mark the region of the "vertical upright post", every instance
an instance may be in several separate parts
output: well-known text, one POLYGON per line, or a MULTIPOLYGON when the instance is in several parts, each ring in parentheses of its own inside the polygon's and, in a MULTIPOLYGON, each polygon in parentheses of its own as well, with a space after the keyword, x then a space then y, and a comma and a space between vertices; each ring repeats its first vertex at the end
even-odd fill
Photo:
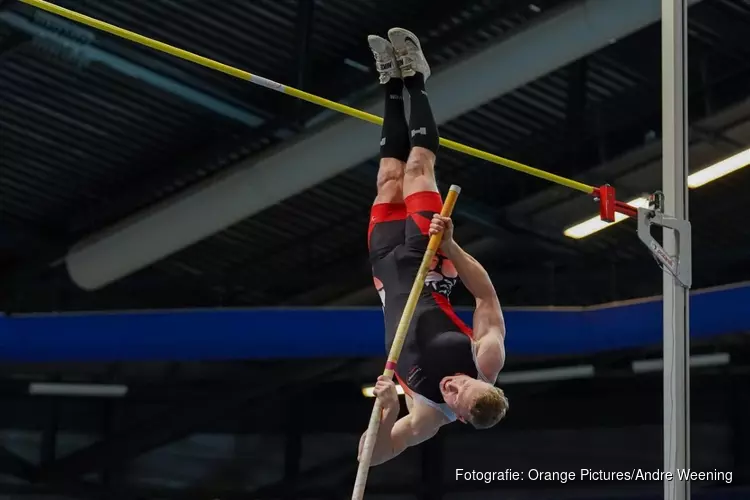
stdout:
MULTIPOLYGON (((663 305, 664 349, 664 470, 675 474, 673 481, 664 481, 664 496, 666 500, 688 500, 690 496, 690 483, 678 480, 677 470, 689 468, 690 449, 689 428, 689 347, 688 289, 682 286, 666 269, 663 276, 664 300, 663 305)), ((663 118, 663 169, 664 215, 683 220, 687 218, 687 167, 686 44, 687 0, 662 0, 662 96, 663 118)), ((664 228, 664 250, 671 255, 678 255, 678 235, 672 229, 664 228)))

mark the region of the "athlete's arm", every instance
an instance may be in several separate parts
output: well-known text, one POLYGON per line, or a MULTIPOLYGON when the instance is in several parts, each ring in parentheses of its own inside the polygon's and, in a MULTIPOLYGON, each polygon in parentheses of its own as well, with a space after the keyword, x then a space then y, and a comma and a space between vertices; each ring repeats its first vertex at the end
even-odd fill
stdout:
POLYGON ((396 457, 408 448, 419 444, 435 436, 439 429, 439 426, 429 425, 423 425, 423 421, 416 419, 412 413, 398 420, 394 425, 389 432, 385 433, 381 430, 378 437, 378 441, 373 452, 371 462, 371 466, 380 465, 396 457))
POLYGON ((453 225, 451 219, 435 214, 430 227, 430 235, 444 232, 441 248, 446 257, 452 261, 462 281, 468 290, 475 297, 475 310, 473 322, 474 340, 479 341, 486 337, 496 337, 499 341, 505 338, 505 325, 500 303, 493 285, 487 272, 481 264, 458 245, 453 238, 453 225))
MULTIPOLYGON (((383 414, 376 442, 371 459, 371 466, 379 465, 396 457, 409 447, 414 446, 429 439, 435 435, 442 424, 438 419, 432 418, 419 412, 414 412, 402 418, 397 420, 399 408, 398 396, 395 389, 395 385, 389 380, 380 377, 374 391, 376 397, 380 399, 383 407, 383 414)), ((364 442, 366 432, 361 438, 359 446, 358 461, 364 442)))

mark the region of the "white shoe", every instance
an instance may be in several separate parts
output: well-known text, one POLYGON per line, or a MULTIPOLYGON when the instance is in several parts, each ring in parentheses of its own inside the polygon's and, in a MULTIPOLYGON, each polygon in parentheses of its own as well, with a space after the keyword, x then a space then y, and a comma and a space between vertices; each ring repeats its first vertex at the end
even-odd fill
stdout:
POLYGON ((401 78, 401 73, 392 44, 383 38, 375 35, 368 35, 368 44, 374 56, 376 64, 376 68, 379 74, 379 80, 381 84, 385 84, 392 78, 401 78))
POLYGON ((418 38, 410 31, 400 28, 393 28, 388 31, 388 36, 395 52, 403 78, 413 76, 417 73, 421 73, 425 81, 429 78, 431 71, 423 52, 418 38))

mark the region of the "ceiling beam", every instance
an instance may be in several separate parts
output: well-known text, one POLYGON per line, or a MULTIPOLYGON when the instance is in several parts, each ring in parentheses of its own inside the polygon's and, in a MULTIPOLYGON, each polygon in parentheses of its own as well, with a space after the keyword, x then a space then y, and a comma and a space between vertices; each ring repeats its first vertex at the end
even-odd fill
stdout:
MULTIPOLYGON (((78 244, 70 250, 66 259, 67 268, 73 281, 82 288, 92 290, 100 288, 201 240, 372 157, 377 154, 376 130, 371 124, 346 118, 259 160, 252 159, 224 176, 151 210, 78 244)), ((589 0, 571 4, 568 8, 434 75, 429 85, 437 121, 443 123, 609 44, 611 39, 627 35, 660 19, 658 5, 650 2, 632 2, 628 0, 589 0)), ((380 112, 379 104, 367 111, 380 112)))

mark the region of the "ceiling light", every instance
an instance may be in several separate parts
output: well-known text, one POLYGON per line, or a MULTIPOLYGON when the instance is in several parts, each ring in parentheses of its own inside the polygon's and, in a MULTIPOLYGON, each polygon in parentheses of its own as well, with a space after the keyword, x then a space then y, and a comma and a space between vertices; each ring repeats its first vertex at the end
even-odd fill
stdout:
POLYGON ((503 373, 498 376, 498 384, 515 384, 545 382, 558 381, 593 377, 595 373, 595 369, 593 365, 581 365, 577 366, 572 366, 551 368, 503 373))
MULTIPOLYGON (((374 386, 366 386, 362 388, 362 395, 369 398, 373 398, 374 396, 373 392, 374 388, 374 386)), ((402 395, 404 394, 404 391, 400 384, 396 384, 396 388, 397 394, 402 395)))
MULTIPOLYGON (((711 367, 728 365, 731 359, 729 353, 713 353, 715 354, 697 355, 690 356, 690 364, 691 368, 711 367)), ((663 360, 660 357, 659 359, 639 360, 631 362, 632 371, 635 373, 645 373, 662 371, 664 366, 663 360)))
POLYGON ((747 149, 690 175, 688 178, 688 186, 691 188, 697 188, 740 169, 750 164, 750 149, 747 149))
POLYGON ((29 384, 29 395, 52 396, 83 397, 122 397, 126 395, 128 391, 128 387, 124 385, 96 384, 53 383, 42 383, 37 382, 29 384))

